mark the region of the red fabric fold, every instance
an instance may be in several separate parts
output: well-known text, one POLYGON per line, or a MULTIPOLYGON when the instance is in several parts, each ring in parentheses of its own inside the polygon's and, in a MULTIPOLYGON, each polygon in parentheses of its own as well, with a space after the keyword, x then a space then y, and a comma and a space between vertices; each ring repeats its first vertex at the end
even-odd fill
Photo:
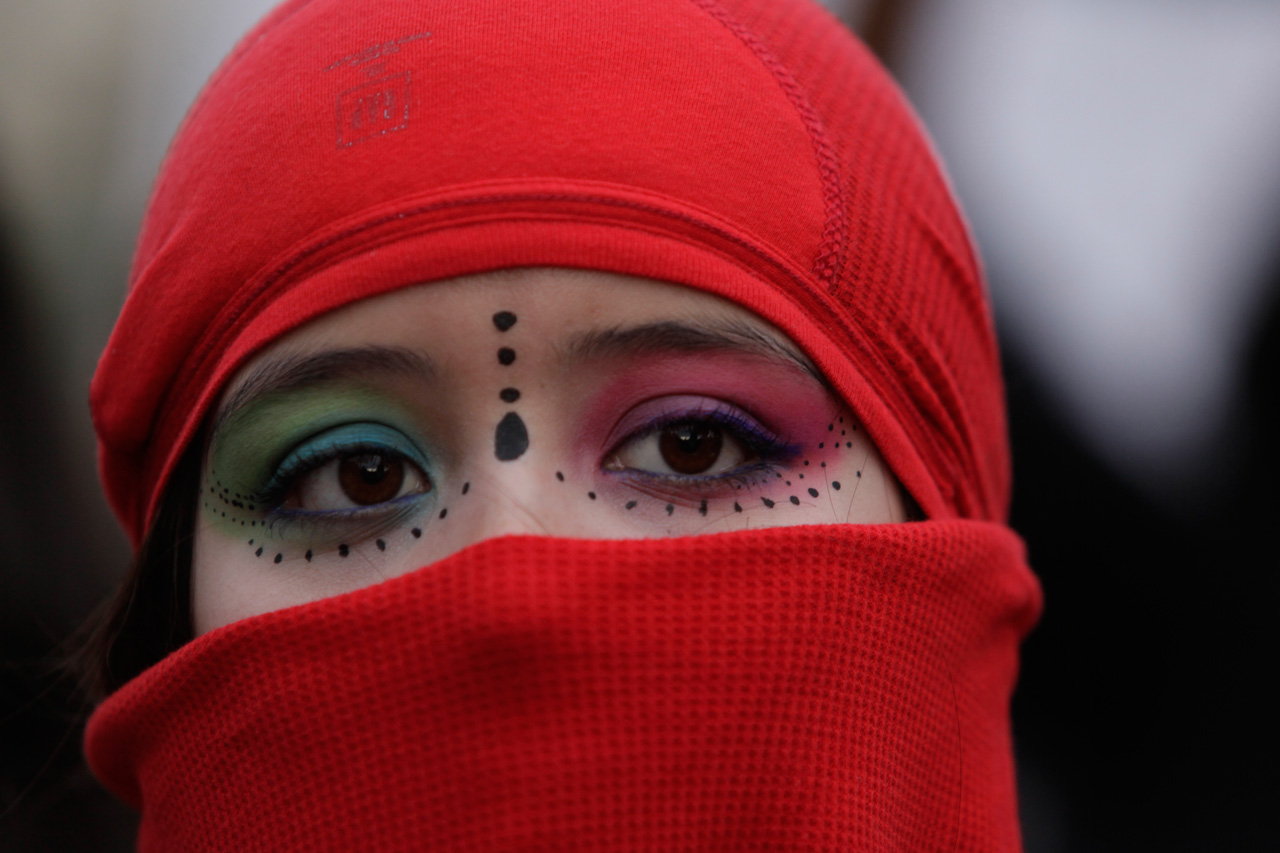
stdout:
POLYGON ((142 810, 140 851, 384 851, 744 849, 1017 851, 1019 846, 1008 714, 1020 640, 1039 614, 1040 596, 1016 536, 995 524, 955 521, 899 525, 798 527, 642 542, 513 537, 486 541, 430 566, 371 588, 233 624, 196 640, 118 691, 94 714, 86 736, 89 762, 112 791, 142 810))

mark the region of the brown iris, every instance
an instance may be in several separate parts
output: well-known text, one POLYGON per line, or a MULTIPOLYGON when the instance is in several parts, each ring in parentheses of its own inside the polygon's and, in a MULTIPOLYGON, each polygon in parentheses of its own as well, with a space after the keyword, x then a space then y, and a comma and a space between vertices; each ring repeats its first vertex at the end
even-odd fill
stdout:
POLYGON ((680 474, 693 475, 705 472, 719 459, 723 444, 723 435, 718 427, 704 423, 684 423, 667 426, 660 433, 659 448, 663 461, 674 471, 680 474))
POLYGON ((387 502, 398 497, 405 479, 405 464, 403 460, 385 454, 370 452, 346 457, 340 460, 338 472, 339 484, 345 496, 357 505, 372 505, 387 502))

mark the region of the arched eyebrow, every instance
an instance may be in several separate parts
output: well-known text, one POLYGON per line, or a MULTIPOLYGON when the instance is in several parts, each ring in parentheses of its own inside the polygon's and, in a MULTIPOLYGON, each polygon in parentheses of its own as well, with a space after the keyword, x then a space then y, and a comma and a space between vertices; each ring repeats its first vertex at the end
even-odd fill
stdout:
POLYGON ((582 333, 572 338, 562 350, 561 357, 567 361, 587 362, 610 357, 706 352, 735 352, 763 359, 794 370, 798 368, 825 387, 827 383, 812 362, 789 341, 743 321, 729 320, 662 321, 632 326, 619 326, 582 333))
POLYGON ((210 435, 214 437, 234 413, 264 398, 327 382, 366 377, 371 374, 386 374, 431 379, 436 377, 438 371, 434 363, 425 353, 401 347, 366 346, 307 353, 287 353, 268 358, 254 368, 219 407, 210 435))

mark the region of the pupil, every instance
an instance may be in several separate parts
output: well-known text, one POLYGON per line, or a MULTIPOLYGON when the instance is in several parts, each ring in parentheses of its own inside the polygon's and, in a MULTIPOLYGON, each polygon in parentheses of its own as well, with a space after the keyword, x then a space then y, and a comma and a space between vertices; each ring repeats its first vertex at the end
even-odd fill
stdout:
POLYGON ((719 459, 723 442, 721 430, 714 426, 702 423, 673 424, 663 430, 659 442, 659 448, 664 462, 675 472, 690 475, 706 472, 719 459))
POLYGON ((398 496, 404 481, 404 464, 401 460, 376 453, 366 453, 343 459, 339 466, 339 482, 345 496, 357 505, 371 505, 389 501, 398 496))

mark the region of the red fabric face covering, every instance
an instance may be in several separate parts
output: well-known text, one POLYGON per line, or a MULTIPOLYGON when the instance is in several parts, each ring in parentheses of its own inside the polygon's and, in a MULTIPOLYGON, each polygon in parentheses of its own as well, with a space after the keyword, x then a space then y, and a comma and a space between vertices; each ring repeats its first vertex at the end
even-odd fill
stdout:
POLYGON ((356 593, 243 621, 200 638, 117 692, 93 717, 88 740, 91 765, 114 792, 142 810, 141 851, 714 850, 738 849, 1011 851, 1019 848, 1007 715, 1019 641, 1036 616, 1039 589, 1022 564, 1021 542, 1003 527, 975 522, 929 522, 909 525, 804 527, 642 542, 513 537, 487 541, 429 567, 356 593))
POLYGON ((877 62, 825 10, 801 0, 289 0, 241 42, 194 105, 168 154, 143 224, 126 304, 95 377, 91 399, 107 496, 136 546, 148 531, 172 473, 234 373, 265 346, 311 319, 375 294, 445 278, 525 265, 584 268, 669 281, 723 296, 777 325, 801 347, 857 416, 930 522, 885 526, 802 527, 656 541, 492 540, 374 588, 233 624, 199 638, 125 686, 94 714, 86 740, 91 765, 112 791, 142 810, 142 850, 820 849, 841 850, 1018 850, 1008 712, 1020 639, 1037 616, 1040 595, 1005 520, 1010 477, 998 359, 980 272, 962 219, 920 128, 877 62))

